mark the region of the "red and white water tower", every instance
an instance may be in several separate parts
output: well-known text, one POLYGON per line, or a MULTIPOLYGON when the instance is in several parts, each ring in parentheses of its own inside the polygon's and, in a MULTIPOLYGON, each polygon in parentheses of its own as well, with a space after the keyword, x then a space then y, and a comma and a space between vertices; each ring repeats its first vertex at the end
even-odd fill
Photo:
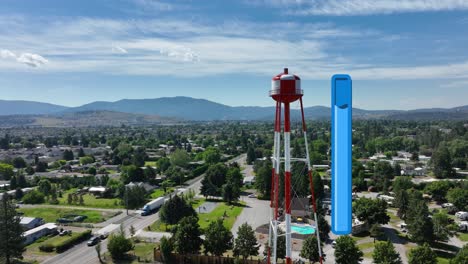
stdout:
POLYGON ((276 264, 277 249, 278 227, 280 223, 280 218, 284 218, 285 223, 286 249, 286 264, 292 264, 292 247, 291 224, 291 196, 292 192, 291 177, 291 161, 298 162, 305 162, 308 167, 308 174, 312 196, 311 200, 314 214, 315 226, 315 233, 317 237, 320 257, 320 263, 322 263, 322 254, 321 245, 317 221, 317 210, 313 185, 312 174, 312 167, 310 162, 308 145, 307 140, 307 131, 302 101, 303 91, 301 88, 301 81, 299 77, 289 73, 286 67, 283 73, 276 75, 272 80, 272 86, 270 91, 270 95, 276 102, 276 111, 274 141, 274 148, 272 160, 272 184, 271 191, 269 237, 267 262, 276 264), (302 127, 306 153, 306 157, 295 157, 291 158, 290 141, 291 124, 290 115, 290 105, 299 99, 302 117, 302 127), (280 167, 284 161, 284 217, 279 215, 279 179, 281 175, 280 167), (281 142, 282 108, 284 104, 284 157, 281 157, 281 142))

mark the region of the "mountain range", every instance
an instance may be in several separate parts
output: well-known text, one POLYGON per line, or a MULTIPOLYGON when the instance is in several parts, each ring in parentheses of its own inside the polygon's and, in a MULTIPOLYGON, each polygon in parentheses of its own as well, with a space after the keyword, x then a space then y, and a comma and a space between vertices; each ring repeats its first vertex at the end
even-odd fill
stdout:
MULTIPOLYGON (((187 97, 166 97, 153 99, 125 99, 114 102, 99 101, 76 107, 68 107, 46 103, 27 101, 16 101, 0 100, 0 125, 5 126, 8 120, 23 123, 23 125, 34 123, 39 125, 44 123, 57 124, 69 124, 76 125, 88 123, 79 121, 78 119, 90 119, 95 121, 100 119, 118 120, 112 123, 119 124, 126 123, 130 124, 172 122, 176 120, 195 121, 236 120, 272 120, 275 111, 273 107, 258 107, 254 106, 236 107, 229 106, 203 99, 198 99, 187 97)), ((468 105, 454 108, 436 108, 409 110, 368 110, 353 108, 353 118, 368 119, 421 120, 449 119, 454 120, 468 120, 468 105)), ((306 119, 328 119, 330 115, 330 108, 322 105, 304 108, 306 119)), ((300 118, 300 111, 293 108, 291 115, 294 119, 300 118)))

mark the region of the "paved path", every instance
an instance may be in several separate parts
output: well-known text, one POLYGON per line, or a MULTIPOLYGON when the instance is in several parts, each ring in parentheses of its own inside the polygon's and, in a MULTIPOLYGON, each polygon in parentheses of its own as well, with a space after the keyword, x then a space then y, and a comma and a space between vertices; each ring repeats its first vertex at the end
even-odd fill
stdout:
POLYGON ((253 227, 254 231, 258 227, 265 224, 269 223, 269 213, 270 215, 269 201, 265 201, 254 198, 249 198, 246 196, 242 196, 240 199, 247 203, 241 214, 237 218, 231 230, 235 237, 237 237, 237 231, 240 225, 246 222, 253 227))
POLYGON ((410 243, 405 240, 402 239, 398 236, 394 227, 389 224, 382 226, 382 229, 385 234, 390 240, 394 246, 396 250, 400 255, 401 259, 404 264, 408 263, 408 259, 406 255, 406 249, 405 244, 410 243))

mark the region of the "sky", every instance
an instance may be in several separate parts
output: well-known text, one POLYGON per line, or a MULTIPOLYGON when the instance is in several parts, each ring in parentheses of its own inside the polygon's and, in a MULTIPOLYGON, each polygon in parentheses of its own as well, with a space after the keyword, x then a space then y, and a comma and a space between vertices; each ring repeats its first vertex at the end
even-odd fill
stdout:
POLYGON ((1 0, 0 7, 0 99, 40 101, 69 106, 77 106, 95 101, 115 101, 126 98, 153 98, 179 96, 202 98, 233 106, 273 106, 273 100, 268 97, 272 77, 288 67, 291 72, 301 77, 305 106, 330 105, 330 80, 333 74, 348 73, 353 79, 353 106, 368 109, 407 109, 462 106, 468 104, 468 0, 232 0, 87 0, 73 1, 51 0, 32 1, 18 0, 1 0))

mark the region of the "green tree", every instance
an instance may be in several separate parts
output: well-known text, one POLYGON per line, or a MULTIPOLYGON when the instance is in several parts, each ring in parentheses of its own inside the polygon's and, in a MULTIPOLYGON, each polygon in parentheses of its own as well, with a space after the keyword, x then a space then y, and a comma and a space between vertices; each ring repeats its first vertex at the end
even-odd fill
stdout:
POLYGON ((67 161, 74 160, 74 155, 72 150, 68 150, 68 149, 64 151, 63 154, 63 159, 67 161))
POLYGON ((387 204, 384 200, 378 199, 360 198, 354 202, 353 209, 356 216, 359 220, 363 221, 367 221, 370 225, 377 224, 386 224, 389 222, 390 218, 387 213, 387 204))
POLYGON ((27 182, 25 176, 21 173, 20 173, 17 178, 17 183, 20 188, 24 188, 27 187, 27 182))
POLYGON ((440 212, 435 214, 434 214, 432 218, 434 238, 440 241, 447 241, 450 236, 452 236, 452 232, 450 228, 450 219, 446 213, 444 212, 440 212))
POLYGON ((146 191, 144 187, 139 186, 135 185, 136 186, 130 186, 125 188, 125 192, 124 196, 122 200, 125 202, 127 210, 128 209, 134 209, 141 208, 146 202, 146 191))
POLYGON ((204 152, 204 154, 203 156, 206 163, 210 164, 214 164, 218 163, 221 159, 221 155, 218 149, 212 147, 208 147, 204 152))
POLYGON ((134 246, 131 240, 125 237, 125 233, 122 226, 120 232, 111 235, 107 245, 108 250, 114 260, 120 260, 124 259, 127 253, 128 252, 134 248, 134 246))
POLYGON ((46 197, 50 195, 51 193, 52 186, 49 180, 47 179, 41 179, 38 183, 38 190, 46 196, 46 197))
POLYGON ((20 224, 20 218, 15 209, 15 207, 12 202, 6 194, 1 201, 0 214, 0 259, 4 260, 6 264, 10 264, 13 258, 17 258, 21 259, 24 249, 24 243, 23 230, 20 224))
POLYGON ((204 242, 205 254, 210 253, 215 256, 220 256, 227 251, 233 248, 233 236, 230 230, 225 227, 221 218, 216 221, 211 222, 205 232, 205 238, 204 242))
POLYGON ((437 256, 435 252, 433 252, 429 245, 430 244, 425 243, 421 246, 419 246, 413 249, 409 252, 409 264, 437 264, 437 256))
POLYGON ((45 162, 40 161, 36 163, 35 172, 46 172, 48 168, 48 164, 45 162))
POLYGON ((8 181, 14 174, 14 167, 11 165, 3 163, 0 163, 0 180, 4 180, 8 181))
POLYGON ((254 169, 256 169, 255 186, 256 190, 260 193, 263 198, 270 198, 271 187, 272 165, 270 161, 267 161, 263 162, 257 162, 255 167, 254 165, 254 169), (258 163, 258 167, 257 169, 257 165, 258 163))
POLYGON ((163 263, 167 263, 168 264, 172 263, 171 260, 171 255, 174 249, 174 244, 172 240, 173 239, 168 238, 164 236, 164 237, 161 238, 160 243, 160 248, 163 260, 163 263))
POLYGON ((201 234, 200 227, 198 223, 198 218, 194 216, 189 216, 181 219, 176 229, 174 236, 175 246, 175 250, 180 254, 197 254, 200 250, 203 240, 200 238, 201 234))
POLYGON ((430 183, 424 188, 425 192, 431 195, 432 195, 433 199, 440 202, 444 201, 445 197, 452 186, 453 186, 451 182, 447 181, 435 181, 430 183))
POLYGON ((14 167, 19 169, 21 168, 25 168, 27 165, 25 161, 22 157, 15 157, 14 159, 13 157, 12 163, 14 167))
POLYGON ((234 256, 242 256, 245 260, 250 256, 258 256, 258 250, 260 246, 257 242, 254 231, 250 225, 245 223, 239 227, 237 235, 238 235, 235 240, 233 254, 234 252, 234 256))
POLYGON ((325 216, 321 214, 318 214, 317 217, 318 217, 318 221, 319 233, 321 240, 324 240, 329 239, 330 235, 329 236, 330 230, 330 226, 326 219, 325 220, 325 216))
POLYGON ((164 172, 170 167, 171 163, 170 159, 165 157, 160 158, 157 162, 157 168, 162 172, 164 172))
POLYGON ((81 157, 79 160, 81 165, 85 165, 89 164, 94 163, 95 160, 94 159, 92 156, 83 156, 85 157, 81 157))
POLYGON ((335 256, 335 262, 338 264, 359 264, 362 259, 363 255, 363 252, 357 247, 356 243, 351 237, 347 236, 341 236, 336 239, 335 256))
POLYGON ((428 242, 432 240, 433 236, 433 228, 431 220, 429 217, 429 211, 427 206, 420 192, 414 191, 410 194, 409 206, 410 210, 408 210, 406 217, 406 222, 408 226, 408 232, 412 240, 418 243, 428 242))
POLYGON ((227 166, 221 163, 210 165, 207 171, 203 180, 202 179, 201 194, 206 197, 211 196, 222 196, 222 187, 226 182, 227 166))
POLYGON ((450 264, 464 264, 468 263, 468 244, 465 244, 463 247, 457 254, 454 258, 450 260, 450 264))
POLYGON ((395 197, 394 204, 398 209, 397 214, 401 219, 406 219, 406 215, 408 210, 409 202, 409 198, 408 191, 406 190, 399 190, 401 191, 397 192, 395 197))
POLYGON ((369 232, 370 232, 370 236, 374 239, 374 243, 375 243, 375 239, 379 237, 383 236, 384 233, 382 232, 381 227, 377 224, 373 224, 370 229, 369 232))
POLYGON ((320 258, 318 246, 317 237, 313 235, 311 235, 304 240, 300 254, 300 257, 307 259, 311 263, 319 262, 320 258))
POLYGON ((449 190, 447 194, 447 200, 460 210, 468 210, 468 189, 456 188, 452 188, 454 189, 449 190))
POLYGON ((436 151, 433 154, 431 161, 434 168, 433 171, 434 171, 434 175, 438 178, 449 178, 453 176, 454 176, 454 172, 452 168, 452 162, 450 153, 448 149, 445 145, 446 144, 440 144, 436 151))
POLYGON ((177 149, 171 154, 170 159, 170 161, 173 166, 178 166, 184 168, 186 168, 187 167, 189 162, 190 162, 190 157, 187 152, 183 149, 177 149))
POLYGON ((387 242, 378 242, 375 246, 375 248, 373 252, 373 259, 375 264, 400 264, 404 263, 401 260, 400 256, 396 251, 393 245, 390 241, 385 241, 387 242))
POLYGON ((40 192, 36 190, 33 190, 24 195, 22 201, 26 204, 39 204, 44 203, 45 199, 44 200, 44 195, 40 192))
POLYGON ((17 184, 17 180, 15 176, 12 176, 10 180, 10 184, 9 188, 12 190, 16 189, 18 185, 17 184))
POLYGON ((197 216, 195 211, 190 204, 188 204, 186 200, 176 194, 175 196, 171 197, 170 200, 165 203, 161 208, 159 213, 161 221, 167 224, 172 225, 176 224, 183 218, 191 216, 197 216))
POLYGON ((251 146, 249 146, 247 150, 247 164, 251 164, 255 161, 256 157, 254 148, 251 146))

